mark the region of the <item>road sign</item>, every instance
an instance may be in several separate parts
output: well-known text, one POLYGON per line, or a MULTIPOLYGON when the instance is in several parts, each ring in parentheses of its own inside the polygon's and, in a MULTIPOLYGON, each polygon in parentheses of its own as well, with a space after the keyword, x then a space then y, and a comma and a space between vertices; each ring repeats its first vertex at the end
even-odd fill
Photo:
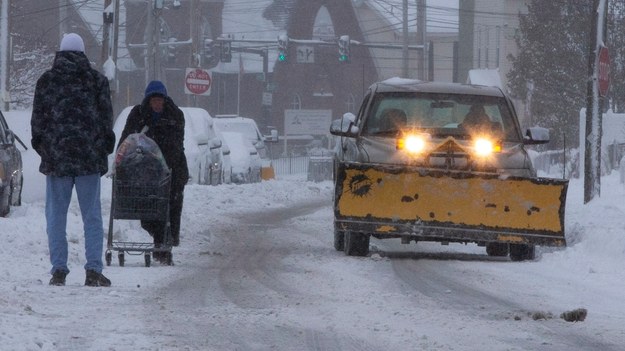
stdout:
POLYGON ((262 99, 262 105, 266 106, 270 106, 272 105, 272 101, 273 95, 271 92, 263 92, 262 99))
POLYGON ((285 118, 284 122, 285 124, 285 134, 292 135, 325 135, 329 134, 329 126, 331 122, 332 110, 289 110, 284 110, 285 118))
POLYGON ((602 96, 606 96, 609 87, 610 73, 610 61, 608 49, 607 47, 602 46, 599 51, 599 66, 598 70, 599 80, 598 78, 599 94, 602 96))
POLYGON ((314 48, 313 46, 309 46, 299 45, 296 50, 297 54, 297 63, 313 63, 315 62, 314 57, 314 48))
POLYGON ((185 85, 185 93, 195 95, 203 95, 207 96, 210 95, 210 91, 212 79, 211 73, 206 70, 198 68, 186 68, 185 85))

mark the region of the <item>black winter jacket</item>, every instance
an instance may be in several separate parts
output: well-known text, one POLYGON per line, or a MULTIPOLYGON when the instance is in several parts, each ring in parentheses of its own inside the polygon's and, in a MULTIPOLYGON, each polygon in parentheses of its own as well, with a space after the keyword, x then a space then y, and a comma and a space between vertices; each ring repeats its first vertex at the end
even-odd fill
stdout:
POLYGON ((156 142, 159 147, 168 166, 172 171, 172 192, 182 192, 189 178, 188 167, 186 157, 184 151, 184 139, 185 121, 183 112, 177 107, 171 98, 165 96, 164 109, 161 116, 156 123, 153 122, 149 105, 149 98, 145 98, 141 104, 133 107, 128 116, 119 144, 124 141, 129 134, 141 132, 144 126, 149 126, 145 134, 156 142))
POLYGON ((31 120, 32 146, 41 157, 40 172, 46 175, 59 176, 81 176, 99 173, 104 176, 108 169, 107 156, 114 151, 115 135, 112 129, 113 116, 108 79, 90 66, 89 60, 83 52, 69 51, 58 51, 56 55, 52 68, 44 73, 37 82, 35 93, 31 120))

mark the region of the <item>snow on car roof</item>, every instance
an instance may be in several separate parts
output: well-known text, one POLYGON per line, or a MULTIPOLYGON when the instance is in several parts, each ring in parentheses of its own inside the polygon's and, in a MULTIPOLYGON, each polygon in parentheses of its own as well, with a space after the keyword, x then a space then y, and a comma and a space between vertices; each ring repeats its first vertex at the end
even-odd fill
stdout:
POLYGON ((458 83, 436 82, 429 82, 411 79, 406 79, 396 77, 372 84, 371 88, 378 92, 394 92, 409 91, 418 92, 441 93, 496 96, 502 97, 504 95, 500 88, 490 86, 472 85, 458 83))

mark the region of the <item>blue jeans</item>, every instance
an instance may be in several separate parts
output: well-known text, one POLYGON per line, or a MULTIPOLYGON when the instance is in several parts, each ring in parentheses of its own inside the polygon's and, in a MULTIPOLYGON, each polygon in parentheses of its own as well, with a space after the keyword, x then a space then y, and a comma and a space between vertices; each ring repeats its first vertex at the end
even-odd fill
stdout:
POLYGON ((46 176, 46 206, 45 210, 50 258, 52 266, 51 272, 58 270, 70 273, 67 265, 68 257, 68 247, 66 227, 68 210, 72 195, 72 191, 75 186, 83 223, 85 242, 86 270, 93 270, 101 273, 103 266, 102 260, 103 244, 103 224, 101 212, 100 193, 100 174, 94 174, 85 176, 71 177, 64 177, 46 176))

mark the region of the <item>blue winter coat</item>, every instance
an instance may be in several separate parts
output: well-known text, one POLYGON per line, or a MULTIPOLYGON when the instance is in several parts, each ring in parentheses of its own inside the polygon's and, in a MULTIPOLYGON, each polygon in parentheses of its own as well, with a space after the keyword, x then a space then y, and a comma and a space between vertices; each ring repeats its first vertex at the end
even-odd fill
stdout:
POLYGON ((91 67, 88 59, 83 52, 71 51, 59 51, 56 55, 52 68, 44 73, 37 82, 34 99, 31 123, 32 136, 31 145, 41 157, 40 172, 46 175, 59 176, 80 176, 98 173, 103 176, 108 170, 107 156, 114 151, 115 135, 112 129, 113 116, 108 79, 91 67))

